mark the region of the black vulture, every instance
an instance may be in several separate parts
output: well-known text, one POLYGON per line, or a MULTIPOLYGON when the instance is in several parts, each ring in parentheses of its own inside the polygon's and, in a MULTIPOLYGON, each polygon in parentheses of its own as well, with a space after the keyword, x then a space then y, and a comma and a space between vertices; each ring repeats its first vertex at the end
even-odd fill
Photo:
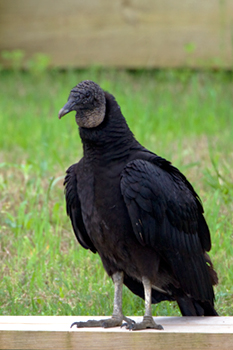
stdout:
POLYGON ((162 329, 162 327, 154 322, 151 311, 151 303, 157 303, 165 300, 177 302, 183 316, 217 316, 214 306, 214 296, 213 285, 217 283, 217 276, 207 252, 211 247, 210 233, 203 215, 203 207, 197 194, 184 175, 168 161, 143 147, 135 138, 128 126, 114 97, 92 81, 87 80, 80 83, 71 90, 68 101, 59 112, 59 119, 71 111, 76 111, 76 120, 83 146, 83 158, 77 163, 70 166, 64 180, 67 211, 78 242, 85 248, 99 254, 107 274, 112 278, 115 288, 113 313, 111 318, 99 321, 75 322, 76 327, 113 327, 121 325, 124 320, 126 328, 134 330, 149 328, 162 329), (145 314, 141 323, 136 323, 123 315, 122 308, 122 287, 124 283, 132 292, 145 300, 145 314))

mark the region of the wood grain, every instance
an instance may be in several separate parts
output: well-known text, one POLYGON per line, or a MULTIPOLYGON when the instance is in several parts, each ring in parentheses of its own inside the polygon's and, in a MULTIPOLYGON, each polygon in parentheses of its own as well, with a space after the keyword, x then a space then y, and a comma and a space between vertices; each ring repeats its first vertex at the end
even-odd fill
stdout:
POLYGON ((50 55, 53 65, 63 67, 69 66, 78 67, 86 67, 92 65, 96 65, 133 68, 142 67, 151 67, 210 66, 233 67, 233 0, 195 0, 149 0, 145 1, 133 0, 117 0, 113 1, 103 0, 96 1, 92 0, 56 0, 56 2, 45 0, 38 1, 34 0, 0 0, 0 50, 7 50, 22 49, 29 57, 38 52, 50 55))
MULTIPOLYGON (((134 350, 139 349, 154 350, 161 349, 166 350, 212 349, 233 349, 233 317, 155 317, 155 321, 163 325, 164 331, 149 330, 134 332, 129 331, 119 327, 111 329, 89 328, 84 329, 70 328, 70 324, 75 321, 83 321, 89 317, 59 316, 0 316, 0 349, 42 350, 46 349, 69 350, 77 349, 81 350, 94 349, 98 350, 101 349, 130 349, 134 350)), ((140 317, 133 317, 137 322, 140 321, 140 317)), ((93 317, 93 319, 99 319, 99 317, 93 317)))

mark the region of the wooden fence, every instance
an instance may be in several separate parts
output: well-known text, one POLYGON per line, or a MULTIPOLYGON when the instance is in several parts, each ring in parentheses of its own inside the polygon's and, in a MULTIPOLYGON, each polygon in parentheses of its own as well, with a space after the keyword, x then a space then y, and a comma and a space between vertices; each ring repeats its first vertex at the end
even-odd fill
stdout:
POLYGON ((92 65, 135 68, 142 67, 177 67, 186 66, 197 67, 204 66, 233 68, 233 0, 116 0, 112 1, 106 0, 58 0, 54 1, 50 0, 0 0, 0 51, 5 50, 9 51, 19 49, 24 51, 27 57, 31 57, 36 53, 44 53, 50 57, 52 65, 62 67, 86 67, 92 65))

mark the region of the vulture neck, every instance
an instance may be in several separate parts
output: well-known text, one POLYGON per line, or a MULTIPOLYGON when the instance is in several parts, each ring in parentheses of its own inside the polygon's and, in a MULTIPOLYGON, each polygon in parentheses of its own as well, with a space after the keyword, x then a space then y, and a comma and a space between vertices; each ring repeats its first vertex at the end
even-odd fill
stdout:
POLYGON ((133 148, 139 149, 141 147, 134 137, 127 124, 125 119, 122 114, 119 106, 112 95, 105 93, 106 103, 106 114, 103 122, 98 126, 94 128, 79 128, 80 136, 82 140, 84 153, 85 158, 95 159, 99 159, 105 161, 117 160, 127 157, 132 149, 133 148))

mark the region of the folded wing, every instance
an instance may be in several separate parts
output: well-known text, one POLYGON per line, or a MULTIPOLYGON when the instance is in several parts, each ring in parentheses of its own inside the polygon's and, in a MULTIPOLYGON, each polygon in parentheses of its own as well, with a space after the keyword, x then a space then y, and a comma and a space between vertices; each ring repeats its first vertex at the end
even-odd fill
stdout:
POLYGON ((168 162, 156 156, 153 160, 149 161, 139 159, 129 162, 123 171, 121 178, 121 191, 128 210, 134 232, 136 237, 141 244, 152 247, 169 264, 171 269, 181 288, 187 295, 191 296, 197 300, 213 302, 214 295, 207 264, 204 253, 209 250, 211 246, 209 229, 203 216, 203 209, 198 196, 190 184, 182 174, 168 162))

